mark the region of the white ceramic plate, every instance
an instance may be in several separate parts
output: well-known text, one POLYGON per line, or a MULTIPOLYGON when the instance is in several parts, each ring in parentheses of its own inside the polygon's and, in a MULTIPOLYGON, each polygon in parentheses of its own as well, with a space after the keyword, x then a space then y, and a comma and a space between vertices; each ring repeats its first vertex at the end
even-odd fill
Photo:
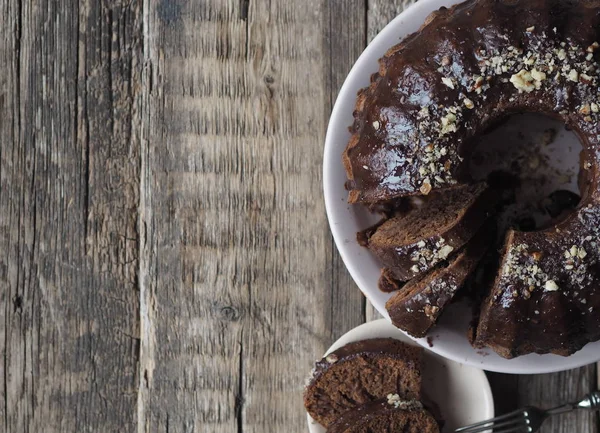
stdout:
MULTIPOLYGON (((352 115, 357 91, 368 85, 370 75, 378 69, 378 60, 389 48, 397 43, 405 36, 417 30, 429 13, 441 7, 455 4, 456 0, 420 0, 388 24, 364 51, 350 72, 340 92, 332 113, 327 133, 324 157, 324 190, 327 213, 330 225, 337 247, 344 262, 357 285, 381 314, 387 318, 385 303, 390 295, 378 290, 377 285, 381 265, 368 251, 357 244, 356 233, 376 222, 378 218, 370 214, 360 206, 347 204, 347 192, 344 187, 346 176, 341 160, 341 155, 350 137, 348 127, 353 121, 352 115)), ((572 369, 600 360, 600 342, 588 344, 584 349, 569 357, 562 357, 554 355, 529 355, 510 360, 503 359, 491 351, 473 349, 465 336, 471 315, 465 305, 454 305, 443 315, 440 324, 431 332, 434 338, 432 351, 452 360, 492 371, 520 374, 543 373, 572 369)), ((562 133, 556 140, 561 148, 569 148, 568 140, 574 140, 571 135, 562 133)), ((417 342, 428 349, 426 340, 421 339, 417 342)), ((566 158, 572 162, 577 158, 566 158)))
MULTIPOLYGON (((482 370, 460 364, 435 355, 429 352, 425 352, 422 374, 422 385, 424 394, 438 405, 445 423, 443 433, 452 432, 459 427, 494 417, 494 407, 493 398, 488 381, 482 370)), ((373 338, 383 338, 390 337, 411 344, 415 343, 385 319, 381 319, 364 324, 348 332, 332 345, 327 354, 351 342, 373 338)), ((318 424, 308 415, 309 433, 326 433, 325 428, 318 424)))

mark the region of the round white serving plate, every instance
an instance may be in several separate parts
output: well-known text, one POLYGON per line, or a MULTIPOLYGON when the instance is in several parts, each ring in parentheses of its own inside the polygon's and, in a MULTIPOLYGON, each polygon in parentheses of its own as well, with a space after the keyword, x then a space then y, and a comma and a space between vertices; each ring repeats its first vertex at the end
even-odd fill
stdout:
MULTIPOLYGON (((425 351, 422 375, 422 387, 424 395, 439 406, 442 418, 446 421, 442 433, 452 432, 459 427, 494 417, 494 406, 492 393, 487 379, 482 370, 457 363, 425 351)), ((327 354, 351 342, 367 339, 390 337, 409 344, 415 344, 411 339, 392 325, 385 319, 381 319, 358 326, 341 337, 328 349, 327 354)), ((308 416, 309 433, 326 433, 326 429, 308 416)))
MULTIPOLYGON (((374 256, 356 243, 356 233, 375 223, 379 219, 360 206, 347 204, 347 192, 344 186, 346 175, 341 160, 342 153, 350 137, 348 127, 353 121, 352 114, 358 90, 368 85, 370 75, 378 70, 378 59, 391 47, 396 44, 405 36, 417 30, 432 10, 458 3, 454 0, 421 0, 406 10, 387 25, 369 45, 358 59, 345 81, 333 109, 326 137, 324 157, 324 191, 326 208, 331 230, 341 256, 352 277, 364 294, 382 315, 388 319, 385 304, 390 295, 380 291, 377 286, 381 265, 374 256)), ((575 368, 600 360, 600 342, 590 343, 582 350, 568 357, 552 355, 528 355, 509 360, 500 357, 491 350, 475 350, 467 340, 466 333, 472 313, 466 306, 459 303, 450 307, 443 315, 439 325, 432 330, 433 347, 429 347, 425 339, 416 340, 419 344, 448 359, 491 371, 519 374, 547 373, 575 368)), ((547 154, 553 164, 570 164, 578 159, 576 153, 565 157, 566 149, 581 148, 572 134, 559 133, 552 148, 560 150, 547 154)), ((576 174, 561 187, 576 191, 576 174)))

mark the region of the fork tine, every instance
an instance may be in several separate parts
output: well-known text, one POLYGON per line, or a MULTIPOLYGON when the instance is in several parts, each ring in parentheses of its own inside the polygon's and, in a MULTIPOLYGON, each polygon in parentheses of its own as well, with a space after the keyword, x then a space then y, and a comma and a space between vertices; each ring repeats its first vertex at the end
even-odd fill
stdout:
POLYGON ((479 433, 494 429, 494 433, 498 433, 506 430, 507 432, 516 429, 527 427, 525 422, 526 418, 513 417, 515 418, 503 422, 480 426, 469 430, 464 430, 463 433, 479 433))
POLYGON ((462 433, 460 432, 469 433, 473 433, 473 429, 479 427, 485 426, 489 429, 493 423, 506 420, 513 418, 517 418, 520 415, 524 417, 524 409, 519 409, 512 412, 487 420, 456 429, 454 433, 462 433))

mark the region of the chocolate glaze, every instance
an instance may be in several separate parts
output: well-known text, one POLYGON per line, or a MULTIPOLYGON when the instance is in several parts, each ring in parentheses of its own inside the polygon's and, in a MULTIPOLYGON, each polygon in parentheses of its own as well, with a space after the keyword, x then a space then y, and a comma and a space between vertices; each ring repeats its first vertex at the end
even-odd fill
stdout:
POLYGON ((551 0, 471 0, 434 13, 419 31, 388 51, 380 62, 380 69, 371 86, 360 93, 357 101, 352 137, 343 156, 350 186, 349 199, 350 203, 368 203, 443 189, 466 177, 463 159, 468 156, 471 139, 505 116, 520 112, 538 112, 560 119, 580 137, 583 146, 579 184, 582 198, 576 209, 554 226, 537 232, 511 231, 507 236, 506 253, 494 286, 482 306, 476 341, 479 346, 489 346, 503 356, 512 357, 534 352, 567 355, 600 338, 600 183, 598 178, 600 156, 599 69, 600 4, 598 0, 579 1, 551 0), (569 261, 564 252, 576 247, 577 259, 569 261), (420 109, 427 105, 426 117, 420 109))
MULTIPOLYGON (((521 92, 508 80, 521 69, 519 65, 504 73, 490 73, 492 66, 482 73, 481 64, 496 54, 507 55, 509 47, 523 50, 524 54, 533 49, 542 53, 552 53, 564 41, 581 46, 581 60, 585 59, 585 49, 598 39, 599 2, 576 3, 562 0, 505 1, 495 0, 471 0, 454 7, 437 11, 419 31, 388 51, 381 60, 379 73, 370 87, 359 93, 355 111, 354 133, 343 156, 350 186, 349 201, 368 203, 421 193, 424 179, 429 177, 433 190, 442 189, 464 177, 462 157, 468 154, 470 140, 507 115, 518 112, 541 112, 561 119, 581 136, 585 146, 584 160, 598 166, 598 128, 596 123, 584 120, 588 114, 579 112, 580 105, 590 99, 597 87, 569 80, 565 75, 554 81, 549 72, 539 91, 521 92), (456 130, 440 135, 440 122, 451 106, 460 108, 456 123, 456 130), (437 153, 434 163, 441 183, 431 172, 422 175, 419 171, 431 165, 429 153, 437 153), (420 113, 422 107, 428 107, 429 115, 425 119, 420 113), (465 108, 465 98, 473 103, 473 108, 465 108), (443 82, 442 78, 451 80, 453 89, 443 82), (475 84, 478 76, 484 77, 483 83, 475 84)), ((559 64, 569 63, 569 58, 559 64)))

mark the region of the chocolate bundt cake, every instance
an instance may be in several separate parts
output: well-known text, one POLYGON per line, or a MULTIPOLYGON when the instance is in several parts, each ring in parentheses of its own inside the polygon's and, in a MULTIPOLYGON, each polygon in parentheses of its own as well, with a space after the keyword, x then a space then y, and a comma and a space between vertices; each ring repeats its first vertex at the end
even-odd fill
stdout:
POLYGON ((304 394, 305 408, 314 420, 327 427, 348 410, 353 409, 362 404, 380 399, 389 394, 397 394, 406 400, 421 400, 421 360, 423 349, 411 346, 390 338, 380 338, 351 343, 329 354, 317 363, 304 394))
POLYGON ((446 306, 451 302, 459 289, 461 289, 478 264, 492 242, 496 231, 487 223, 472 240, 462 249, 446 262, 440 265, 424 276, 415 278, 407 283, 388 300, 386 307, 393 325, 418 338, 424 337, 434 325, 446 306))
POLYGON ((387 398, 360 406, 354 410, 347 412, 327 429, 327 433, 382 433, 393 432, 416 433, 439 433, 439 425, 431 414, 417 401, 404 401, 397 395, 390 394, 387 398))
POLYGON ((389 273, 399 281, 406 281, 429 270, 455 252, 471 239, 492 211, 499 195, 488 189, 485 184, 459 186, 450 189, 426 202, 421 206, 386 221, 358 237, 367 240, 362 242, 386 265, 389 273))
POLYGON ((443 8, 431 15, 420 30, 389 50, 381 60, 379 72, 373 76, 371 85, 358 94, 351 139, 342 157, 347 172, 350 203, 370 204, 402 197, 448 190, 469 177, 465 161, 469 156, 471 139, 513 112, 537 112, 560 119, 580 137, 583 145, 579 183, 581 201, 561 223, 535 232, 512 231, 508 234, 504 258, 493 288, 483 305, 476 340, 479 345, 490 347, 503 356, 510 357, 534 352, 567 355, 600 338, 600 152, 600 0, 469 0, 448 9, 443 8))
POLYGON ((577 217, 565 221, 543 236, 538 233, 509 231, 506 242, 506 248, 498 275, 489 295, 482 304, 479 324, 476 333, 475 346, 489 346, 502 356, 509 358, 529 353, 552 353, 566 356, 580 349, 588 342, 600 339, 600 293, 597 279, 600 274, 599 251, 600 219, 594 210, 580 210, 577 217))

